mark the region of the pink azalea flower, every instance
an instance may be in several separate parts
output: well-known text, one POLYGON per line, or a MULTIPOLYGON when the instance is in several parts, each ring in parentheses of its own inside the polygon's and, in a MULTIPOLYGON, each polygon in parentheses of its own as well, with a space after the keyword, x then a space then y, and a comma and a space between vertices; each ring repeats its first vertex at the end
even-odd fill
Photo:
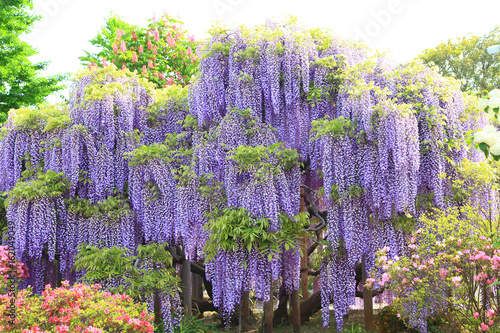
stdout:
POLYGON ((478 312, 474 312, 473 315, 475 319, 477 319, 479 315, 479 313, 478 312))
POLYGON ((452 279, 452 281, 455 285, 456 286, 458 287, 460 284, 461 279, 462 281, 462 277, 458 276, 453 276, 455 277, 452 277, 451 281, 452 279))
POLYGON ((483 331, 487 331, 489 327, 487 327, 489 326, 483 323, 481 323, 481 328, 483 331))

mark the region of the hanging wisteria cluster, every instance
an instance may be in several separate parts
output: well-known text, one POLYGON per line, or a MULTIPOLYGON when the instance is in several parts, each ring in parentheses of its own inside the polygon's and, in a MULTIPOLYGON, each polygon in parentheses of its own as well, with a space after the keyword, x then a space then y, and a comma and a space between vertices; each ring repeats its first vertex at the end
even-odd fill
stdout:
MULTIPOLYGON (((227 206, 233 209, 242 209, 251 216, 267 219, 266 232, 273 234, 283 230, 281 214, 292 217, 299 213, 301 176, 298 161, 298 155, 295 150, 285 148, 278 141, 275 131, 267 124, 261 122, 250 109, 242 110, 230 108, 217 127, 212 129, 195 147, 196 170, 200 176, 211 174, 210 183, 221 183, 227 206)), ((235 245, 237 249, 223 247, 220 243, 225 237, 223 232, 211 230, 211 242, 219 244, 218 249, 206 263, 207 278, 213 283, 214 306, 221 307, 224 317, 228 319, 239 302, 244 291, 254 290, 257 300, 265 302, 270 298, 272 284, 282 283, 289 292, 299 289, 300 257, 298 242, 294 243, 293 249, 282 249, 269 259, 270 249, 260 251, 252 241, 246 249, 247 244, 239 243, 235 245)), ((242 217, 238 215, 225 216, 224 224, 234 223, 244 229, 243 223, 237 222, 242 217)), ((219 213, 213 220, 218 220, 222 218, 219 213)), ((251 221, 247 227, 252 228, 251 221)))
MULTIPOLYGON (((71 100, 68 107, 45 107, 41 109, 21 109, 11 113, 7 122, 2 129, 0 145, 0 159, 4 171, 0 190, 8 193, 7 217, 15 226, 16 255, 33 271, 24 285, 33 285, 36 293, 43 291, 44 283, 56 284, 58 269, 62 277, 73 283, 84 274, 73 270, 78 244, 85 243, 100 247, 122 246, 133 251, 144 242, 171 240, 170 231, 166 225, 172 223, 168 215, 155 216, 154 225, 143 217, 146 213, 164 203, 145 189, 140 195, 151 195, 147 208, 137 201, 137 184, 130 181, 139 177, 133 163, 129 163, 129 154, 145 144, 153 144, 164 141, 167 134, 180 132, 183 126, 177 122, 187 115, 187 108, 177 101, 182 100, 182 91, 155 93, 149 83, 138 78, 135 74, 110 67, 102 69, 91 69, 80 74, 73 83, 71 100)), ((175 300, 165 296, 161 300, 166 326, 172 328, 171 304, 179 306, 178 297, 174 295, 175 300)), ((164 192, 171 189, 165 187, 168 179, 155 168, 155 180, 164 192)), ((170 206, 176 204, 173 199, 170 206)))
MULTIPOLYGON (((374 251, 389 245, 391 258, 404 253, 404 234, 402 229, 394 227, 423 213, 430 205, 445 209, 451 202, 445 199, 452 194, 451 180, 443 174, 459 177, 452 166, 468 158, 473 161, 483 160, 475 149, 469 150, 464 137, 466 131, 483 127, 488 122, 486 117, 466 115, 466 106, 457 84, 419 63, 392 67, 382 56, 371 55, 362 47, 340 41, 318 30, 303 30, 294 25, 269 24, 254 29, 240 28, 232 30, 214 29, 212 38, 203 46, 200 77, 191 90, 190 111, 203 126, 225 128, 214 136, 228 147, 246 144, 241 138, 244 129, 232 122, 231 107, 248 110, 251 115, 276 128, 276 137, 289 148, 296 149, 312 172, 302 178, 305 184, 314 190, 324 189, 323 208, 328 211, 326 240, 330 241, 331 255, 324 259, 321 275, 324 321, 328 323, 329 304, 333 299, 338 329, 342 328, 343 318, 355 297, 355 265, 365 258, 367 270, 373 267, 374 251)), ((215 143, 205 142, 199 149, 201 171, 210 172, 224 178, 228 205, 247 208, 259 216, 267 205, 260 201, 262 191, 247 191, 242 198, 236 189, 238 174, 231 172, 234 161, 228 161, 215 143), (242 201, 253 200, 249 207, 242 201)), ((482 196, 482 202, 488 205, 488 198, 482 196)), ((269 145, 265 137, 260 144, 269 145)))

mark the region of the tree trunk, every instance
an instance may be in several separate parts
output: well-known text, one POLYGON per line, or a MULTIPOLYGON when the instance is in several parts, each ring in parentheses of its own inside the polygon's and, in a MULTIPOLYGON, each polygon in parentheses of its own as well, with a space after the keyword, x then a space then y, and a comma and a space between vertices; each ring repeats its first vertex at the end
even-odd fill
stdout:
POLYGON ((191 264, 188 259, 183 261, 182 268, 182 279, 183 289, 182 287, 184 305, 185 309, 185 316, 188 317, 192 316, 192 297, 191 293, 192 289, 191 272, 191 264))
POLYGON ((375 327, 373 311, 373 306, 372 291, 364 287, 367 277, 365 266, 365 258, 363 255, 362 262, 362 277, 363 295, 364 311, 365 329, 369 332, 375 332, 375 327))
POLYGON ((271 284, 270 294, 270 298, 269 301, 264 304, 264 320, 263 333, 272 333, 273 331, 273 288, 271 284))
POLYGON ((247 291, 243 292, 242 296, 241 309, 241 327, 243 332, 247 332, 250 328, 250 311, 249 292, 247 291))
POLYGON ((273 314, 273 325, 278 325, 286 323, 288 323, 289 318, 288 315, 288 310, 287 306, 288 302, 288 297, 284 288, 280 288, 280 291, 278 296, 279 302, 277 307, 273 314))
POLYGON ((300 309, 299 292, 298 290, 294 290, 291 294, 291 321, 294 333, 299 333, 301 330, 300 309))
POLYGON ((318 311, 321 310, 321 292, 319 291, 310 295, 309 298, 301 302, 300 307, 300 313, 301 323, 303 324, 306 322, 308 322, 311 316, 318 311))

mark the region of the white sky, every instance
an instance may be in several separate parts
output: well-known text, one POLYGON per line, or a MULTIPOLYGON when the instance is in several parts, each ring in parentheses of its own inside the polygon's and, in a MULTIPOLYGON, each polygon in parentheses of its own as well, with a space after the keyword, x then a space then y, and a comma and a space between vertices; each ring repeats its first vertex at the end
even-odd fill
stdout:
POLYGON ((371 47, 381 51, 390 50, 393 58, 399 62, 413 59, 426 48, 432 48, 442 41, 469 33, 482 35, 500 24, 500 0, 477 0, 473 2, 465 0, 329 0, 192 0, 141 0, 137 1, 115 0, 34 0, 35 12, 44 16, 42 20, 36 23, 33 32, 23 38, 38 50, 39 54, 32 59, 36 61, 51 61, 46 74, 73 73, 81 68, 78 57, 83 55, 83 50, 92 50, 88 40, 94 37, 111 12, 121 15, 127 22, 144 27, 155 12, 158 17, 166 10, 170 15, 177 16, 184 22, 186 30, 198 39, 204 38, 212 23, 219 20, 230 26, 243 24, 252 25, 265 23, 266 19, 286 15, 297 16, 302 24, 309 28, 326 28, 343 38, 364 40, 371 47))

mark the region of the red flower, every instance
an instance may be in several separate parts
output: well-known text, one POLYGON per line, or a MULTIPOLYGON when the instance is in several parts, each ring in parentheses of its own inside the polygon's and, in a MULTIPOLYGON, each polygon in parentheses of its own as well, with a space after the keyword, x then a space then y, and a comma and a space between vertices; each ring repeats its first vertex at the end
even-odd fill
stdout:
POLYGON ((147 70, 146 65, 143 65, 142 69, 142 73, 143 75, 147 75, 147 70))
POLYGON ((135 30, 132 30, 132 39, 135 41, 137 41, 137 36, 135 30))
POLYGON ((138 51, 139 53, 143 53, 143 47, 144 46, 140 45, 138 51))
POLYGON ((122 70, 123 70, 127 69, 126 65, 124 64, 126 63, 122 63, 122 70))
POLYGON ((113 52, 116 53, 118 52, 118 48, 116 44, 114 42, 113 47, 113 52))
POLYGON ((153 68, 154 67, 151 59, 149 59, 148 62, 148 68, 153 68))
POLYGON ((121 41, 121 44, 120 49, 122 52, 126 52, 127 50, 126 46, 125 41, 121 41))
POLYGON ((148 39, 148 49, 149 51, 152 47, 152 43, 151 40, 148 39))
POLYGON ((132 62, 135 63, 137 63, 138 60, 136 52, 133 52, 132 58, 132 62))

